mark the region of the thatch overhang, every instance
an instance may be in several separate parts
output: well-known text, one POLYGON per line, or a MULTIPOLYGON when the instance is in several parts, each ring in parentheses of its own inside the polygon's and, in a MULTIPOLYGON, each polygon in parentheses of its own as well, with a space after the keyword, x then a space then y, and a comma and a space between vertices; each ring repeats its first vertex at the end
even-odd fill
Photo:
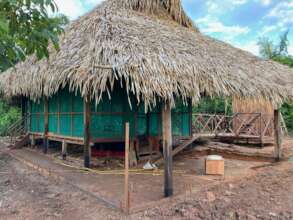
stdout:
POLYGON ((232 96, 257 99, 262 98, 270 101, 276 106, 287 100, 293 100, 293 70, 287 67, 271 61, 263 60, 251 54, 201 34, 186 15, 181 6, 180 0, 108 0, 89 13, 69 25, 60 40, 61 48, 59 52, 52 50, 49 60, 38 61, 32 56, 22 63, 0 75, 0 85, 6 96, 26 96, 36 100, 42 96, 52 96, 62 87, 69 85, 72 91, 80 90, 84 98, 89 94, 98 103, 101 98, 101 94, 106 91, 110 94, 116 80, 120 80, 130 95, 134 94, 139 102, 143 100, 148 105, 155 105, 156 97, 173 102, 176 96, 180 96, 184 101, 191 97, 195 103, 204 95, 213 96, 232 96))

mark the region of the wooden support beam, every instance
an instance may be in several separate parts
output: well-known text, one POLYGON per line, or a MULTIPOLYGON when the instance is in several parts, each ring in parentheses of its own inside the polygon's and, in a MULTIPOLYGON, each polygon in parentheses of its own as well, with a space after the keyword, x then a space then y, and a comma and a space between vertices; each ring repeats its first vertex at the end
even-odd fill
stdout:
POLYGON ((278 109, 274 111, 274 126, 275 144, 274 153, 275 159, 276 161, 280 161, 282 158, 282 138, 281 123, 281 119, 280 110, 278 109))
POLYGON ((35 147, 36 143, 34 135, 30 135, 30 143, 31 147, 35 147))
POLYGON ((64 140, 63 139, 62 146, 62 156, 63 160, 66 160, 67 154, 67 147, 68 145, 66 141, 64 140))
POLYGON ((172 134, 171 113, 171 107, 169 102, 163 104, 162 109, 162 123, 163 133, 162 137, 163 141, 163 145, 164 165, 164 193, 165 197, 169 197, 173 195, 173 166, 172 145, 172 134))
POLYGON ((86 98, 84 98, 84 112, 83 110, 84 118, 84 167, 89 168, 90 168, 91 148, 90 141, 90 98, 88 97, 86 98))
POLYGON ((48 137, 47 139, 48 131, 48 98, 45 97, 44 100, 44 129, 43 144, 43 152, 46 154, 48 150, 48 137))
POLYGON ((129 213, 130 204, 129 195, 129 157, 130 139, 130 129, 128 121, 125 125, 125 168, 124 185, 124 203, 125 211, 128 215, 129 213))
POLYGON ((191 138, 193 134, 192 124, 194 123, 192 123, 193 109, 192 105, 192 101, 191 97, 188 101, 188 105, 189 117, 189 134, 191 138))

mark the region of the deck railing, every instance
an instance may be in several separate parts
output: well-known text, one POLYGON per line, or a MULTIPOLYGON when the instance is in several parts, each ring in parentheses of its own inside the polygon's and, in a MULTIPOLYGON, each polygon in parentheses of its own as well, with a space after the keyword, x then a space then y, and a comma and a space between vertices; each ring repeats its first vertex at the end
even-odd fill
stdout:
POLYGON ((245 135, 258 137, 260 138, 265 137, 269 137, 273 135, 273 128, 272 130, 273 122, 273 115, 264 114, 258 113, 236 113, 231 116, 214 114, 208 114, 192 113, 192 134, 211 134, 218 135, 223 133, 232 135, 237 136, 245 135))

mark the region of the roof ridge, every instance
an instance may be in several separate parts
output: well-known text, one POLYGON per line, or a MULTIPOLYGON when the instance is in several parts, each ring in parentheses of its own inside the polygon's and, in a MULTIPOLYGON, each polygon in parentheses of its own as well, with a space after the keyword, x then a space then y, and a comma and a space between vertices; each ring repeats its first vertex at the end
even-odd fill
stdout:
POLYGON ((160 15, 162 11, 162 9, 167 12, 174 21, 185 27, 193 29, 197 31, 198 31, 191 19, 188 17, 183 8, 181 2, 181 0, 113 0, 123 5, 123 7, 128 8, 132 10, 143 12, 150 14, 156 14, 160 15))

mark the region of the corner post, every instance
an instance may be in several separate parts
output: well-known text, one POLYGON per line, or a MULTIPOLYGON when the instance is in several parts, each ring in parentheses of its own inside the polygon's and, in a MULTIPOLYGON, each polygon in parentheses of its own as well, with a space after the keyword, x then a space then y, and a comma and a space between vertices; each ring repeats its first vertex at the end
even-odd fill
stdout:
POLYGON ((48 150, 48 99, 46 96, 44 99, 44 128, 43 145, 43 152, 46 154, 48 150))
POLYGON ((275 159, 276 161, 280 161, 282 158, 282 138, 281 123, 280 118, 281 118, 280 114, 280 110, 279 109, 275 109, 277 110, 274 110, 274 126, 275 144, 274 153, 275 159))
POLYGON ((164 193, 165 197, 169 197, 173 195, 173 166, 172 145, 172 136, 171 107, 169 102, 167 102, 163 104, 162 109, 162 116, 163 140, 163 144, 164 164, 164 193))
POLYGON ((90 159, 91 155, 90 134, 90 97, 88 96, 84 98, 84 112, 83 110, 84 118, 84 167, 89 168, 90 168, 90 159))

